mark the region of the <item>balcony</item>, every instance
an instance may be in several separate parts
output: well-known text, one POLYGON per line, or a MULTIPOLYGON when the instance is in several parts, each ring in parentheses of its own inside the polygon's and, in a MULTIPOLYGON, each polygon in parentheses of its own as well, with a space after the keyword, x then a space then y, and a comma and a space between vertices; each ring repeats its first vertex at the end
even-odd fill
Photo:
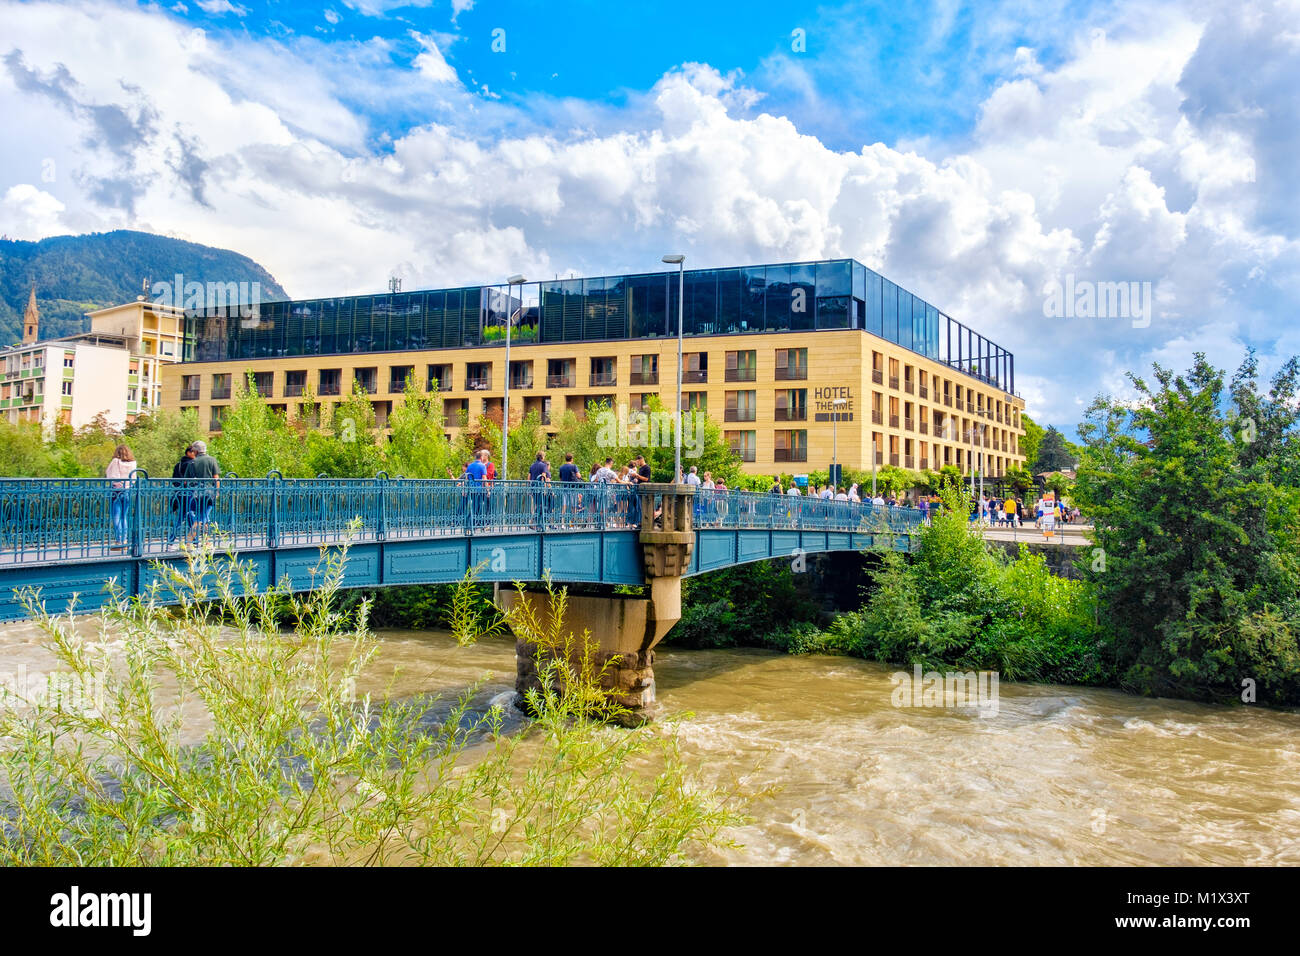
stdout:
POLYGON ((883 465, 883 453, 878 451, 875 454, 875 464, 878 466, 883 465))
POLYGON ((871 417, 872 424, 880 425, 883 424, 883 413, 879 410, 872 410, 871 417))
POLYGON ((875 384, 883 384, 883 371, 880 369, 873 369, 871 374, 872 376, 872 382, 875 384))
POLYGON ((775 421, 807 421, 807 411, 806 407, 796 408, 786 408, 778 407, 775 412, 775 421))
POLYGON ((754 447, 745 448, 735 445, 731 445, 731 452, 744 462, 753 462, 757 460, 754 447))
POLYGON ((319 396, 336 396, 340 395, 340 384, 338 381, 330 382, 321 381, 319 385, 318 392, 319 396))
POLYGON ((798 449, 776 448, 774 451, 774 461, 779 462, 807 462, 807 449, 798 449))
POLYGON ((305 383, 287 383, 285 387, 285 397, 300 397, 304 395, 306 391, 306 387, 305 383))
POLYGON ((683 371, 683 375, 682 380, 684 384, 694 384, 707 383, 708 375, 707 369, 689 369, 683 371))
POLYGON ((790 366, 782 367, 778 366, 775 370, 775 379, 778 381, 784 381, 807 380, 807 366, 790 366))
POLYGON ((909 431, 915 431, 915 421, 910 418, 904 418, 904 428, 909 431))
POLYGON ((889 416, 889 427, 897 429, 899 426, 899 422, 900 420, 898 415, 894 414, 889 416))
POLYGON ((200 389, 196 387, 197 388, 182 388, 180 395, 181 402, 198 401, 200 396, 200 389))
POLYGON ((918 394, 921 399, 928 399, 929 391, 927 386, 921 385, 918 390, 918 394))
POLYGON ((357 383, 362 391, 367 394, 377 394, 377 381, 370 379, 358 379, 357 383))
POLYGON ((919 424, 919 430, 921 434, 928 434, 929 428, 929 423, 923 419, 919 424))
POLYGON ((906 393, 911 394, 915 394, 915 386, 913 380, 904 380, 904 389, 906 393))
POLYGON ((617 376, 616 371, 605 371, 603 372, 592 372, 590 375, 590 387, 602 387, 615 386, 617 383, 617 376))
POLYGON ((250 392, 253 394, 263 398, 273 397, 273 385, 270 381, 261 383, 255 382, 250 387, 250 392))
POLYGON ((889 387, 895 390, 899 388, 900 380, 897 375, 891 375, 889 378, 889 387))
POLYGON ((904 468, 911 470, 915 468, 915 460, 914 456, 904 456, 904 468))
POLYGON ((512 376, 510 383, 511 389, 531 389, 534 385, 532 374, 527 375, 518 375, 512 376))
POLYGON ((229 384, 224 386, 213 386, 211 393, 211 399, 229 399, 231 396, 231 388, 229 384))
POLYGON ((467 376, 466 380, 465 389, 469 391, 485 391, 491 388, 491 375, 484 375, 482 376, 467 376))
POLYGON ((573 374, 570 372, 561 374, 554 374, 546 376, 546 387, 549 389, 562 388, 575 388, 575 380, 573 374))
POLYGON ((657 371, 632 371, 630 374, 630 385, 634 386, 647 385, 659 385, 659 376, 657 371))
POLYGON ((743 368, 727 368, 723 379, 727 382, 751 382, 756 380, 756 367, 747 367, 743 368))
POLYGON ((390 394, 402 394, 405 390, 406 378, 405 375, 402 379, 390 378, 388 390, 390 394))
POLYGON ((889 456, 889 465, 897 467, 900 463, 900 456, 896 453, 891 453, 889 456))
POLYGON ((216 432, 220 432, 222 429, 222 420, 219 418, 212 418, 210 421, 209 431, 216 432))
POLYGON ((751 408, 727 408, 724 413, 724 421, 729 422, 747 422, 756 420, 756 410, 751 408))
POLYGON ((921 471, 929 470, 929 459, 924 457, 920 459, 919 466, 921 471))
POLYGON ((953 402, 951 398, 947 393, 943 397, 943 404, 949 407, 953 407, 953 402))

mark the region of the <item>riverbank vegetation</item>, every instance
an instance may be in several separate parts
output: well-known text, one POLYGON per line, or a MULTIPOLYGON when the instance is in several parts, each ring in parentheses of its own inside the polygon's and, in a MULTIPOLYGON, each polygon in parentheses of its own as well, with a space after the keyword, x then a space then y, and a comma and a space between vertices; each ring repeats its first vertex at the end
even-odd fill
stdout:
MULTIPOLYGON (((172 609, 133 599, 109 607, 96 634, 88 636, 68 617, 31 610, 74 695, 5 695, 0 716, 0 865, 28 865, 537 864, 659 865, 685 862, 693 851, 723 843, 722 830, 739 821, 727 798, 703 785, 685 765, 670 725, 631 731, 608 728, 598 674, 552 655, 543 690, 529 696, 534 719, 518 733, 502 734, 503 712, 469 690, 455 700, 395 699, 358 693, 378 652, 363 603, 351 614, 339 612, 336 604, 345 558, 336 551, 325 564, 318 589, 303 598, 279 591, 245 598, 231 564, 197 553, 185 570, 157 569, 182 603, 172 609)), ((557 638, 519 614, 511 626, 544 647, 557 638)))

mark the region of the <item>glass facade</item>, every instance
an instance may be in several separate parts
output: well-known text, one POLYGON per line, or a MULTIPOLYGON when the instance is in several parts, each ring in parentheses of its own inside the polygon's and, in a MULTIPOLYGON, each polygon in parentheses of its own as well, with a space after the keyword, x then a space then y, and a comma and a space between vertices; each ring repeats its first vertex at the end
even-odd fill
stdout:
MULTIPOLYGON (((669 271, 635 275, 564 279, 529 283, 323 299, 266 302, 242 311, 253 313, 246 319, 234 308, 190 318, 184 360, 208 362, 245 359, 503 345, 506 325, 512 322, 511 341, 544 343, 663 338, 676 334, 679 293, 678 273, 669 271)), ((684 336, 852 329, 863 330, 1014 393, 1013 355, 855 260, 835 260, 685 271, 681 298, 684 336)))

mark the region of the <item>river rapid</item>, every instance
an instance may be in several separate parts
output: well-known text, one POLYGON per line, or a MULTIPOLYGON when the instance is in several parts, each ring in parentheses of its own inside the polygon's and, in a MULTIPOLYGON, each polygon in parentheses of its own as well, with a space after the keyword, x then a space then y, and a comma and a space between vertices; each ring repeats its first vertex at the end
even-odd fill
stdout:
MULTIPOLYGON (((753 796, 749 823, 728 834, 741 848, 712 852, 698 862, 718 864, 1125 865, 1300 865, 1300 715, 1253 706, 1221 707, 1126 695, 1118 691, 1002 682, 995 714, 972 708, 896 707, 891 667, 840 657, 794 657, 756 650, 680 651, 660 650, 655 663, 659 702, 674 715, 684 751, 710 780, 753 796)), ((364 689, 404 696, 434 693, 451 695, 489 674, 478 699, 506 703, 513 696, 514 642, 495 638, 464 649, 443 632, 380 631, 380 654, 364 689)), ((38 674, 52 663, 29 624, 0 629, 0 672, 38 674)), ((507 728, 521 722, 513 712, 507 728)))

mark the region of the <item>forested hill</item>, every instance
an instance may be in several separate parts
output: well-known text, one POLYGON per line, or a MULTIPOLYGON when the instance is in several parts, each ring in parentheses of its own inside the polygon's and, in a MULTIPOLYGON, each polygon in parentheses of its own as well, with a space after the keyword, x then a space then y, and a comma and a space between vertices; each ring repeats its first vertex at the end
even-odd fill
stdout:
POLYGON ((254 260, 235 252, 144 232, 121 230, 113 232, 53 237, 34 242, 0 239, 0 347, 21 341, 21 320, 33 283, 41 316, 40 339, 47 339, 82 331, 88 327, 84 312, 133 300, 142 293, 142 280, 167 281, 180 272, 186 281, 260 282, 263 300, 287 297, 278 282, 254 260))

